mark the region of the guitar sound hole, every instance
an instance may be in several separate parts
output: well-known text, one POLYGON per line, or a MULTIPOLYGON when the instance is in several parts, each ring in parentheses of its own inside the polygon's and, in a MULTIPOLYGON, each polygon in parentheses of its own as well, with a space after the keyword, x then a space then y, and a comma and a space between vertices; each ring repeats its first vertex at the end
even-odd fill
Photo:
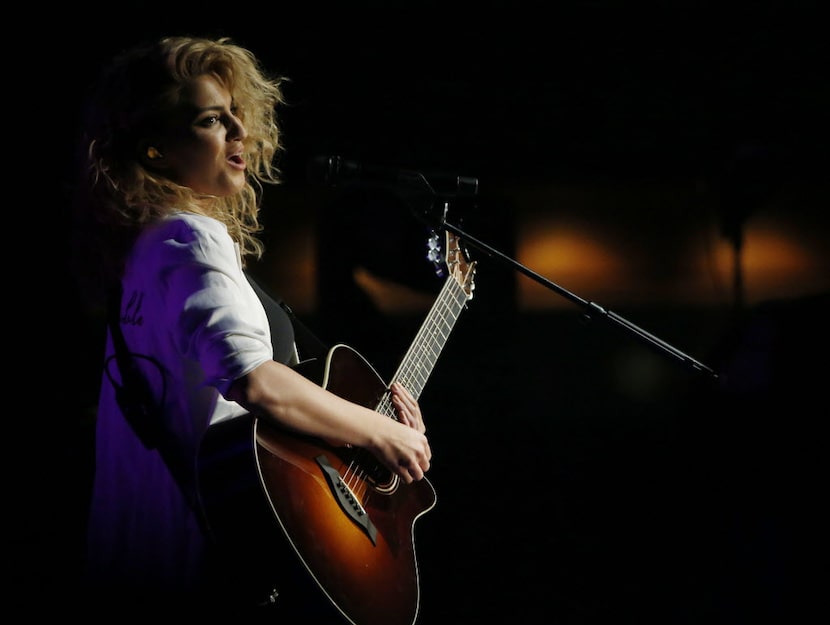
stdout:
POLYGON ((374 463, 372 470, 367 472, 367 479, 373 486, 377 487, 386 486, 392 481, 393 477, 390 471, 384 467, 374 463))
POLYGON ((345 465, 353 473, 357 472, 367 484, 373 488, 380 490, 386 490, 394 480, 393 474, 372 455, 368 452, 364 450, 346 450, 346 453, 339 454, 345 465))

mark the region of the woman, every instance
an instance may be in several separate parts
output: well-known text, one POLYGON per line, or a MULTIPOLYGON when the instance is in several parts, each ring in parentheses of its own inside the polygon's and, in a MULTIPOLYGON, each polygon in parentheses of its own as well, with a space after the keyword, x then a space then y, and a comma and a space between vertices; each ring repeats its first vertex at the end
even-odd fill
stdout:
POLYGON ((96 463, 88 530, 89 577, 93 584, 128 600, 190 600, 217 584, 208 566, 210 547, 202 522, 197 481, 199 449, 209 427, 250 414, 334 445, 365 448, 406 484, 422 480, 430 465, 431 452, 418 402, 397 383, 390 389, 397 420, 342 398, 296 372, 297 351, 289 318, 269 317, 245 272, 246 263, 262 256, 258 210, 263 185, 280 182, 275 159, 282 149, 275 109, 284 102, 281 77, 267 76, 254 54, 224 38, 169 37, 122 53, 107 68, 92 95, 84 124, 79 224, 88 266, 100 272, 90 282, 106 285, 113 297, 96 428, 96 463))

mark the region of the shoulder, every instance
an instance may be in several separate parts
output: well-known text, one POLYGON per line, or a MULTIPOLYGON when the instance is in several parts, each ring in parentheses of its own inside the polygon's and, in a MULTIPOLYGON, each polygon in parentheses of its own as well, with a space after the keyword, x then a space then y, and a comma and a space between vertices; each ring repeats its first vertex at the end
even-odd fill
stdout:
POLYGON ((210 265, 217 262, 221 264, 228 263, 237 264, 238 249, 230 236, 226 227, 222 222, 210 217, 191 213, 179 212, 166 217, 151 225, 142 233, 137 241, 132 255, 132 259, 151 258, 162 264, 179 264, 183 262, 196 262, 210 265))
POLYGON ((162 219, 150 226, 146 232, 147 238, 169 238, 185 240, 203 237, 214 237, 230 239, 226 226, 214 218, 187 212, 177 212, 162 219))

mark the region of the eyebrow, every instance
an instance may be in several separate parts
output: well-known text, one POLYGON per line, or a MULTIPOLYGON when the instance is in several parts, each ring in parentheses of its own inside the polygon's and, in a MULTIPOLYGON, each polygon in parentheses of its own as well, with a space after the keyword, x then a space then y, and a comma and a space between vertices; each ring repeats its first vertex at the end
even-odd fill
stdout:
POLYGON ((223 105, 213 105, 202 107, 196 106, 192 104, 189 104, 182 109, 182 120, 189 120, 188 123, 195 122, 198 118, 206 113, 223 113, 225 109, 223 105))
POLYGON ((193 109, 196 114, 200 114, 206 112, 216 111, 220 111, 220 112, 225 110, 225 105, 211 105, 204 107, 193 107, 193 109))

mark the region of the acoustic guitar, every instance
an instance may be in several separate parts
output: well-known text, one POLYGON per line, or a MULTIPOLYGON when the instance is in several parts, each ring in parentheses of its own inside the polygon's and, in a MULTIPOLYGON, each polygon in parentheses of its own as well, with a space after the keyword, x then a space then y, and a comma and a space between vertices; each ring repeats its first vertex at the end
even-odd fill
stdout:
MULTIPOLYGON (((414 538, 415 521, 436 505, 436 492, 427 478, 406 485, 364 449, 331 446, 318 439, 289 432, 263 419, 247 416, 211 426, 201 446, 198 470, 202 503, 208 525, 218 543, 226 545, 235 558, 239 573, 236 581, 259 602, 277 602, 294 587, 297 574, 305 578, 312 593, 321 593, 347 622, 356 625, 412 625, 417 619, 420 601, 420 585, 414 538)), ((419 397, 458 318, 473 294, 474 262, 469 262, 456 237, 448 233, 443 254, 436 234, 429 241, 429 257, 448 277, 393 378, 419 397)), ((335 394, 396 419, 388 386, 360 353, 341 343, 331 348, 325 358, 303 364, 302 372, 335 394)))

